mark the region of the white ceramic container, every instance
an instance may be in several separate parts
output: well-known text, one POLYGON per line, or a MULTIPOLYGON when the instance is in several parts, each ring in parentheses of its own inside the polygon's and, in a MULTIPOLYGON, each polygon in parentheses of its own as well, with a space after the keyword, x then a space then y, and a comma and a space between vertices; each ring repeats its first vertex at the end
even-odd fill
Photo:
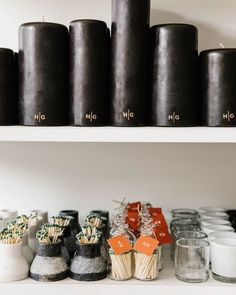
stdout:
POLYGON ((17 243, 19 244, 0 244, 0 282, 6 282, 17 281, 22 280, 27 278, 29 274, 29 265, 26 259, 23 255, 22 243, 17 243))
POLYGON ((230 232, 234 232, 234 230, 231 226, 225 225, 207 225, 202 228, 202 231, 206 233, 209 237, 209 233, 210 234, 214 232, 224 231, 225 233, 225 231, 230 232))
POLYGON ((225 209, 221 207, 202 207, 198 209, 198 211, 200 214, 208 212, 225 212, 225 209))
POLYGON ((31 265, 34 258, 34 255, 31 249, 28 244, 28 233, 25 233, 23 236, 22 242, 23 250, 23 254, 27 261, 30 267, 30 265, 31 265))
POLYGON ((201 213, 201 217, 202 221, 204 219, 222 219, 227 220, 229 219, 229 215, 227 213, 223 212, 207 212, 202 214, 201 213))
POLYGON ((34 256, 36 253, 36 246, 37 242, 36 237, 36 232, 40 229, 43 224, 43 218, 39 216, 38 215, 38 220, 31 221, 29 224, 28 233, 28 244, 34 256))
POLYGON ((217 232, 214 232, 210 234, 209 235, 209 241, 210 243, 215 240, 218 239, 226 238, 227 239, 236 239, 236 233, 234 232, 228 232, 221 231, 217 232))
POLYGON ((40 217, 42 217, 43 221, 43 223, 47 223, 48 221, 48 213, 49 212, 38 209, 33 209, 35 210, 31 210, 30 213, 30 214, 34 215, 36 214, 40 217))
POLYGON ((234 283, 236 283, 236 239, 231 239, 223 238, 221 239, 217 239, 211 242, 211 260, 213 277, 217 280, 225 282, 234 283))
POLYGON ((229 220, 219 219, 205 219, 201 220, 201 227, 203 227, 209 225, 227 225, 231 226, 231 224, 229 220))

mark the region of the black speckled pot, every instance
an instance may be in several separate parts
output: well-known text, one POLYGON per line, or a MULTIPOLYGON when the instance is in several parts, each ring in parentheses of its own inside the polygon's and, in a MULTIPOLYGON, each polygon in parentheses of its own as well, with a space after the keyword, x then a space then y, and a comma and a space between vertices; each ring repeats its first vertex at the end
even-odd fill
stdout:
POLYGON ((104 279, 107 275, 107 269, 105 260, 101 256, 101 243, 91 244, 86 244, 82 245, 77 242, 76 249, 76 254, 72 262, 70 270, 70 277, 75 280, 82 281, 95 281, 104 279))
POLYGON ((79 232, 81 231, 81 227, 79 223, 79 212, 76 210, 62 210, 59 212, 59 216, 69 216, 74 218, 75 225, 74 223, 74 225, 77 231, 79 232))
POLYGON ((64 233, 63 231, 64 237, 64 244, 67 249, 69 252, 71 258, 73 258, 74 254, 76 250, 76 235, 79 233, 75 226, 75 221, 74 217, 66 215, 62 215, 65 217, 71 220, 69 226, 64 227, 64 233))
POLYGON ((66 262, 61 254, 61 241, 53 244, 45 244, 38 242, 37 245, 37 252, 30 269, 30 277, 34 280, 38 281, 47 282, 57 281, 65 279, 68 275, 68 267, 66 262))

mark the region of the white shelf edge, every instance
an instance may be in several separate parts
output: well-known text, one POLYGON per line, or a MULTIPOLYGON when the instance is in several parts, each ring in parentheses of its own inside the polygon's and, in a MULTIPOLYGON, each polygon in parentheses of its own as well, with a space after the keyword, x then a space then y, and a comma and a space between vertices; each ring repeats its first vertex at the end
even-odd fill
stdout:
POLYGON ((32 289, 34 294, 35 295, 42 295, 42 291, 47 294, 52 291, 52 294, 63 295, 66 293, 75 294, 71 292, 77 292, 89 294, 98 294, 109 293, 113 295, 128 295, 132 294, 139 295, 143 295, 150 292, 154 294, 153 292, 166 292, 166 294, 185 295, 190 295, 209 294, 220 295, 224 294, 231 295, 235 295, 236 288, 236 284, 226 284, 215 281, 210 274, 210 278, 206 283, 196 284, 185 283, 177 280, 174 275, 174 269, 173 262, 168 259, 168 251, 165 256, 165 262, 164 269, 160 272, 158 280, 149 282, 144 282, 133 279, 126 281, 115 281, 108 279, 95 282, 78 282, 68 278, 62 281, 51 283, 41 283, 28 279, 18 282, 6 283, 0 284, 0 289, 3 294, 12 294, 14 293, 20 295, 32 295, 32 289))
POLYGON ((236 128, 228 127, 221 128, 209 127, 178 127, 174 128, 162 127, 68 127, 36 127, 14 126, 0 126, 0 142, 82 142, 87 143, 91 142, 110 143, 185 143, 236 143, 236 128))

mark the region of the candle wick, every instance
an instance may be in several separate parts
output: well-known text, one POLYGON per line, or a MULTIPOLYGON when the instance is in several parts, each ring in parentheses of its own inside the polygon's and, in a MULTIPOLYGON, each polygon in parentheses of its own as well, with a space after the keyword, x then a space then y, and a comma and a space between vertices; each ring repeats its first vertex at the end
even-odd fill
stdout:
POLYGON ((221 48, 225 48, 225 46, 221 43, 219 44, 221 48))
POLYGON ((45 17, 43 16, 42 20, 43 18, 43 22, 45 22, 45 17))

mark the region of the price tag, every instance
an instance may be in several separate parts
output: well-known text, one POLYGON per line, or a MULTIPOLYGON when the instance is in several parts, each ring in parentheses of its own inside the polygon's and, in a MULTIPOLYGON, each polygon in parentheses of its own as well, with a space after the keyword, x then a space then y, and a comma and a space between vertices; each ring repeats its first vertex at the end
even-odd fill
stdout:
POLYGON ((141 209, 141 202, 135 202, 133 203, 129 203, 128 206, 128 210, 133 211, 138 211, 138 213, 141 209))
POLYGON ((126 237, 122 236, 117 236, 108 240, 108 242, 110 246, 116 255, 120 255, 128 252, 132 250, 132 245, 128 239, 126 237))
POLYGON ((169 234, 168 228, 160 226, 158 226, 153 229, 155 234, 156 239, 162 244, 168 244, 172 243, 172 239, 170 233, 169 234))
POLYGON ((134 246, 134 250, 135 250, 149 256, 151 256, 153 253, 157 248, 159 244, 159 241, 153 238, 145 236, 141 236, 143 237, 138 238, 134 246))

